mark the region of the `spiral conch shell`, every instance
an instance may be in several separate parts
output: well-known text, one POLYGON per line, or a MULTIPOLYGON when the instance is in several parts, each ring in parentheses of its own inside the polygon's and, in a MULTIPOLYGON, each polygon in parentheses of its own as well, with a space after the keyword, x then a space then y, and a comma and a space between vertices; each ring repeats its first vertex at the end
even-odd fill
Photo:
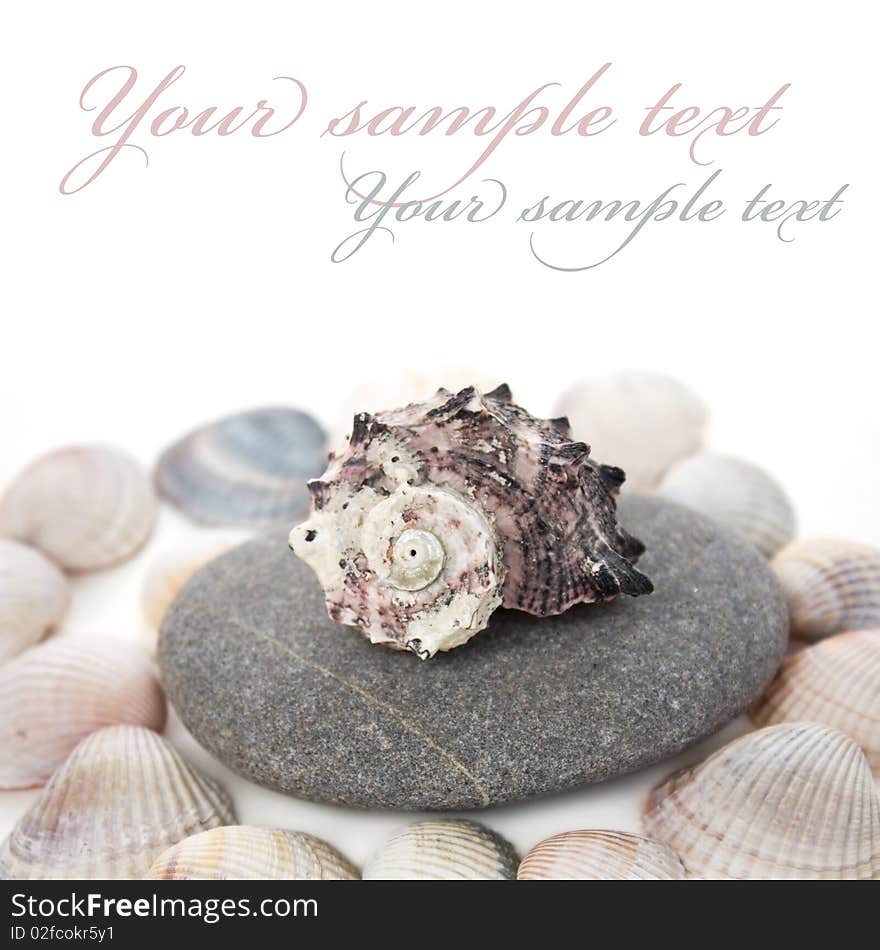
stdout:
POLYGON ((52 628, 60 622, 67 610, 71 597, 70 587, 66 578, 56 566, 36 550, 15 541, 0 539, 0 662, 7 660, 38 641, 52 628))
POLYGON ((134 644, 110 638, 55 639, 32 648, 0 668, 0 788, 22 788, 43 784, 84 737, 105 726, 129 723, 160 731, 165 723, 166 708, 164 696, 145 650, 134 644))
POLYGON ((517 880, 680 880, 685 878, 685 870, 678 856, 666 845, 631 833, 603 830, 582 830, 561 833, 543 841, 530 850, 521 863, 517 876, 517 880))
POLYGON ((880 778, 880 629, 842 633, 821 641, 786 658, 776 678, 762 698, 750 712, 751 719, 759 726, 796 721, 813 721, 823 723, 849 735, 862 748, 875 775, 880 778))
POLYGON ((199 833, 174 845, 157 858, 147 876, 149 880, 358 880, 360 876, 356 868, 326 842, 305 833, 278 829, 249 826, 223 826, 199 833))
POLYGON ((347 452, 332 460, 323 478, 309 483, 313 506, 311 518, 291 531, 290 547, 314 569, 323 586, 329 614, 337 622, 358 627, 373 642, 413 651, 424 658, 463 644, 486 626, 493 611, 500 605, 543 616, 562 613, 576 603, 607 600, 620 593, 635 595, 651 592, 652 583, 631 564, 645 548, 617 525, 615 497, 625 476, 620 469, 591 462, 587 444, 571 441, 567 419, 539 420, 511 402, 510 390, 504 385, 483 396, 471 386, 454 395, 443 389, 430 401, 371 416, 365 412, 356 417, 347 452))
POLYGON ((809 539, 793 542, 778 553, 771 563, 785 595, 789 610, 792 636, 815 641, 841 632, 880 627, 880 549, 862 543, 835 539, 809 539))
POLYGON ((648 834, 675 849, 691 876, 712 879, 877 879, 880 875, 880 803, 869 766, 861 750, 849 737, 817 723, 803 722, 771 726, 747 735, 726 746, 697 767, 677 773, 653 790, 646 804, 644 823, 648 834))
POLYGON ((363 880, 513 880, 516 875, 518 860, 513 848, 504 838, 487 828, 472 821, 436 819, 416 823, 396 834, 384 845, 364 868, 363 880))
POLYGON ((103 728, 82 741, 54 775, 32 808, 18 821, 0 849, 0 879, 127 879, 144 877, 154 860, 167 848, 186 837, 235 820, 228 797, 216 783, 196 773, 162 737, 145 728, 127 725, 103 728))

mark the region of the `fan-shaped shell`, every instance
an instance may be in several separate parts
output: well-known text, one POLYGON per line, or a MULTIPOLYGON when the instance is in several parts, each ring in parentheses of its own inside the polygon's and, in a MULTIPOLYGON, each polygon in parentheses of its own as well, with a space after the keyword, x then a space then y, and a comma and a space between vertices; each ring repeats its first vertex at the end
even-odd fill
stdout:
POLYGON ((0 662, 7 660, 40 640, 51 629, 59 624, 68 608, 71 594, 68 582, 59 569, 36 550, 15 541, 0 539, 0 662))
POLYGON ((710 453, 701 453, 676 464, 666 475, 659 490, 662 495, 699 511, 746 537, 768 558, 794 538, 796 521, 793 507, 782 487, 759 467, 739 459, 710 453))
POLYGON ((195 429, 168 448, 158 461, 155 477, 160 494, 193 520, 208 525, 259 527, 285 522, 302 514, 308 507, 307 480, 320 474, 326 462, 326 435, 317 422, 307 413, 292 408, 261 408, 232 415, 195 429))
POLYGON ((756 725, 763 726, 785 722, 808 721, 820 722, 846 733, 862 748, 875 775, 880 777, 880 629, 843 633, 817 643, 786 658, 775 680, 750 714, 756 725))
POLYGON ((880 549, 855 542, 830 539, 813 539, 794 542, 779 552, 771 563, 787 600, 793 636, 809 640, 817 640, 841 632, 880 627, 880 549))
POLYGON ((430 820, 413 824, 392 837, 364 868, 363 880, 513 880, 516 875, 518 859, 511 845, 498 834, 474 822, 453 820, 430 820))
POLYGON ((290 546, 319 575, 331 619, 359 628, 371 641, 413 651, 424 658, 460 645, 485 627, 493 610, 501 604, 540 616, 560 614, 576 603, 607 600, 619 594, 638 595, 652 591, 651 582, 632 565, 645 548, 617 524, 615 500, 624 472, 591 462, 587 445, 571 441, 566 420, 539 420, 512 403, 507 386, 483 395, 470 386, 455 395, 441 389, 431 401, 372 416, 365 413, 356 417, 348 450, 332 460, 322 478, 308 483, 314 501, 311 518, 291 531, 290 546))
POLYGON ((626 370, 583 381, 570 388, 561 398, 556 408, 558 414, 568 417, 575 437, 590 444, 593 458, 619 466, 627 472, 627 488, 641 490, 654 488, 671 465, 699 451, 708 414, 705 404, 694 392, 676 379, 650 371, 626 370))
POLYGON ((11 879, 124 879, 144 877, 154 860, 171 845, 192 834, 235 821, 229 800, 219 785, 195 772, 165 739, 148 729, 127 725, 104 728, 83 740, 52 778, 37 801, 16 824, 0 850, 0 877, 11 879))
POLYGON ((520 864, 517 880, 679 880, 685 877, 684 867, 675 852, 664 844, 626 832, 600 830, 582 830, 562 833, 546 839, 531 849, 520 864))
POLYGON ((40 458, 17 477, 0 500, 0 536, 11 537, 37 547, 63 569, 75 572, 97 570, 125 560, 142 546, 153 529, 157 510, 155 495, 149 481, 139 465, 126 455, 110 447, 86 445, 64 448, 40 458))
POLYGON ((0 668, 0 788, 22 788, 43 784, 84 737, 105 726, 129 723, 161 731, 165 721, 165 699, 151 664, 143 649, 134 644, 112 639, 73 640, 60 639, 36 646, 0 668))
POLYGON ((849 737, 816 723, 795 723, 773 726, 754 732, 722 748, 699 766, 677 773, 651 791, 646 804, 644 822, 648 835, 675 848, 691 876, 716 879, 868 879, 880 877, 880 805, 869 766, 862 752, 849 737))
POLYGON ((142 606, 146 621, 153 630, 158 631, 165 613, 178 592, 193 575, 210 561, 234 547, 248 538, 248 532, 213 531, 165 552, 152 563, 144 579, 142 590, 142 606))
POLYGON ((169 848, 153 863, 147 877, 156 880, 357 880, 361 877, 356 868, 326 842, 305 833, 261 827, 232 825, 216 828, 190 837, 169 848))

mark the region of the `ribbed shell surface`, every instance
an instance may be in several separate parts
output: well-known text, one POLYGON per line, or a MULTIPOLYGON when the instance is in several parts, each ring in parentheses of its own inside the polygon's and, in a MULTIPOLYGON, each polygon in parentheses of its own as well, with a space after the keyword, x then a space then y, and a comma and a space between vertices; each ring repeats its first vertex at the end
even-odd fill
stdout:
POLYGON ((363 875, 364 880, 513 880, 516 875, 518 860, 512 846, 496 833, 474 822, 450 820, 432 820, 414 824, 393 836, 366 866, 363 875))
POLYGON ((226 826, 213 829, 185 839, 164 852, 151 867, 148 878, 161 880, 357 880, 360 876, 356 868, 326 842, 307 834, 288 830, 248 826, 226 826))
POLYGON ((135 726, 113 726, 99 731, 84 739, 56 772, 37 801, 16 824, 0 850, 0 877, 15 879, 126 879, 143 877, 155 859, 172 844, 200 831, 235 822, 231 804, 223 789, 188 765, 168 742, 150 730, 135 726))
POLYGON ((880 877, 880 807, 871 772, 863 753, 849 737, 816 723, 793 723, 768 727, 747 735, 722 748, 702 764, 674 775, 651 791, 645 806, 644 825, 648 835, 674 848, 693 877, 729 879, 870 879, 880 877))

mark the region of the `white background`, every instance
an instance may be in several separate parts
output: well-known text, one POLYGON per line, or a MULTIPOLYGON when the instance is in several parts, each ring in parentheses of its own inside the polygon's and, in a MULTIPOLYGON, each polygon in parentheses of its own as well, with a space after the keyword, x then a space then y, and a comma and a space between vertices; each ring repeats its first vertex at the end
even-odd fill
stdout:
MULTIPOLYGON (((719 17, 701 3, 497 5, 176 3, 16 4, 2 30, 4 213, 3 243, 0 486, 35 454, 63 442, 97 440, 123 445, 148 465, 167 440, 208 417, 266 402, 307 406, 331 425, 353 382, 384 373, 465 364, 510 381, 519 400, 536 413, 550 412, 561 387, 579 377, 619 367, 650 367, 677 375, 699 390, 712 408, 711 444, 761 462, 789 488, 805 531, 880 542, 875 239, 872 221, 877 205, 873 40, 866 4, 741 2, 719 17), (377 106, 496 105, 504 113, 540 84, 560 82, 541 102, 557 108, 604 62, 613 63, 584 106, 613 105, 618 125, 597 138, 509 137, 458 196, 469 197, 481 177, 501 178, 511 191, 507 209, 487 224, 399 224, 394 245, 381 233, 347 263, 332 265, 329 253, 354 227, 337 167, 341 150, 354 173, 380 167, 397 180, 419 167, 429 193, 450 184, 486 144, 463 132, 451 138, 320 138, 327 121, 366 99, 377 106), (194 110, 288 100, 276 75, 296 75, 309 89, 308 109, 295 127, 274 138, 133 134, 151 160, 123 153, 98 180, 74 197, 59 194, 59 179, 82 157, 111 141, 94 139, 78 93, 92 74, 118 63, 137 67, 142 97, 176 64, 188 69, 151 114, 182 102, 194 110), (718 167, 724 170, 713 192, 732 209, 715 224, 655 222, 609 263, 581 274, 546 269, 529 255, 527 225, 513 223, 519 209, 540 197, 650 200, 676 180, 694 189, 718 167), (791 82, 778 126, 761 137, 704 138, 702 151, 716 162, 702 169, 687 158, 687 140, 635 134, 645 110, 674 82, 683 82, 680 104, 760 106, 783 82, 791 82), (795 225, 793 243, 779 243, 771 225, 736 220, 745 200, 767 182, 786 200, 825 198, 849 182, 844 209, 832 222, 795 225)), ((554 831, 600 824, 636 829, 638 800, 666 766, 598 788, 483 815, 523 849, 554 831)), ((402 818, 318 807, 255 789, 194 750, 206 768, 228 781, 242 820, 315 831, 361 861, 402 818)), ((155 554, 188 529, 167 510, 152 545, 141 557, 118 570, 79 581, 64 635, 97 632, 140 637, 139 580, 155 554)), ((578 222, 541 231, 557 260, 579 262, 603 258, 623 235, 616 226, 578 222)), ((33 795, 0 796, 0 824, 7 827, 33 795)))

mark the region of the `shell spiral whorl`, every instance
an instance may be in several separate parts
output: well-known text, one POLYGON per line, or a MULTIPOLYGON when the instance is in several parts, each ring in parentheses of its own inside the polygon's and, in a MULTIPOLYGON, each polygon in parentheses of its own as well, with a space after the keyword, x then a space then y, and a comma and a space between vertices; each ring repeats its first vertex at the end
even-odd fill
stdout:
POLYGON ((508 387, 502 386, 485 395, 470 386, 456 394, 440 389, 433 399, 396 410, 355 416, 348 449, 332 460, 323 478, 309 482, 313 511, 307 522, 292 529, 289 546, 313 568, 322 583, 331 619, 360 628, 370 640, 427 657, 463 644, 486 626, 493 611, 500 605, 543 616, 561 613, 577 603, 606 600, 620 593, 635 595, 651 592, 651 582, 632 566, 644 547, 617 525, 615 498, 625 476, 620 469, 592 462, 587 444, 572 441, 567 419, 539 420, 512 403, 508 387))

